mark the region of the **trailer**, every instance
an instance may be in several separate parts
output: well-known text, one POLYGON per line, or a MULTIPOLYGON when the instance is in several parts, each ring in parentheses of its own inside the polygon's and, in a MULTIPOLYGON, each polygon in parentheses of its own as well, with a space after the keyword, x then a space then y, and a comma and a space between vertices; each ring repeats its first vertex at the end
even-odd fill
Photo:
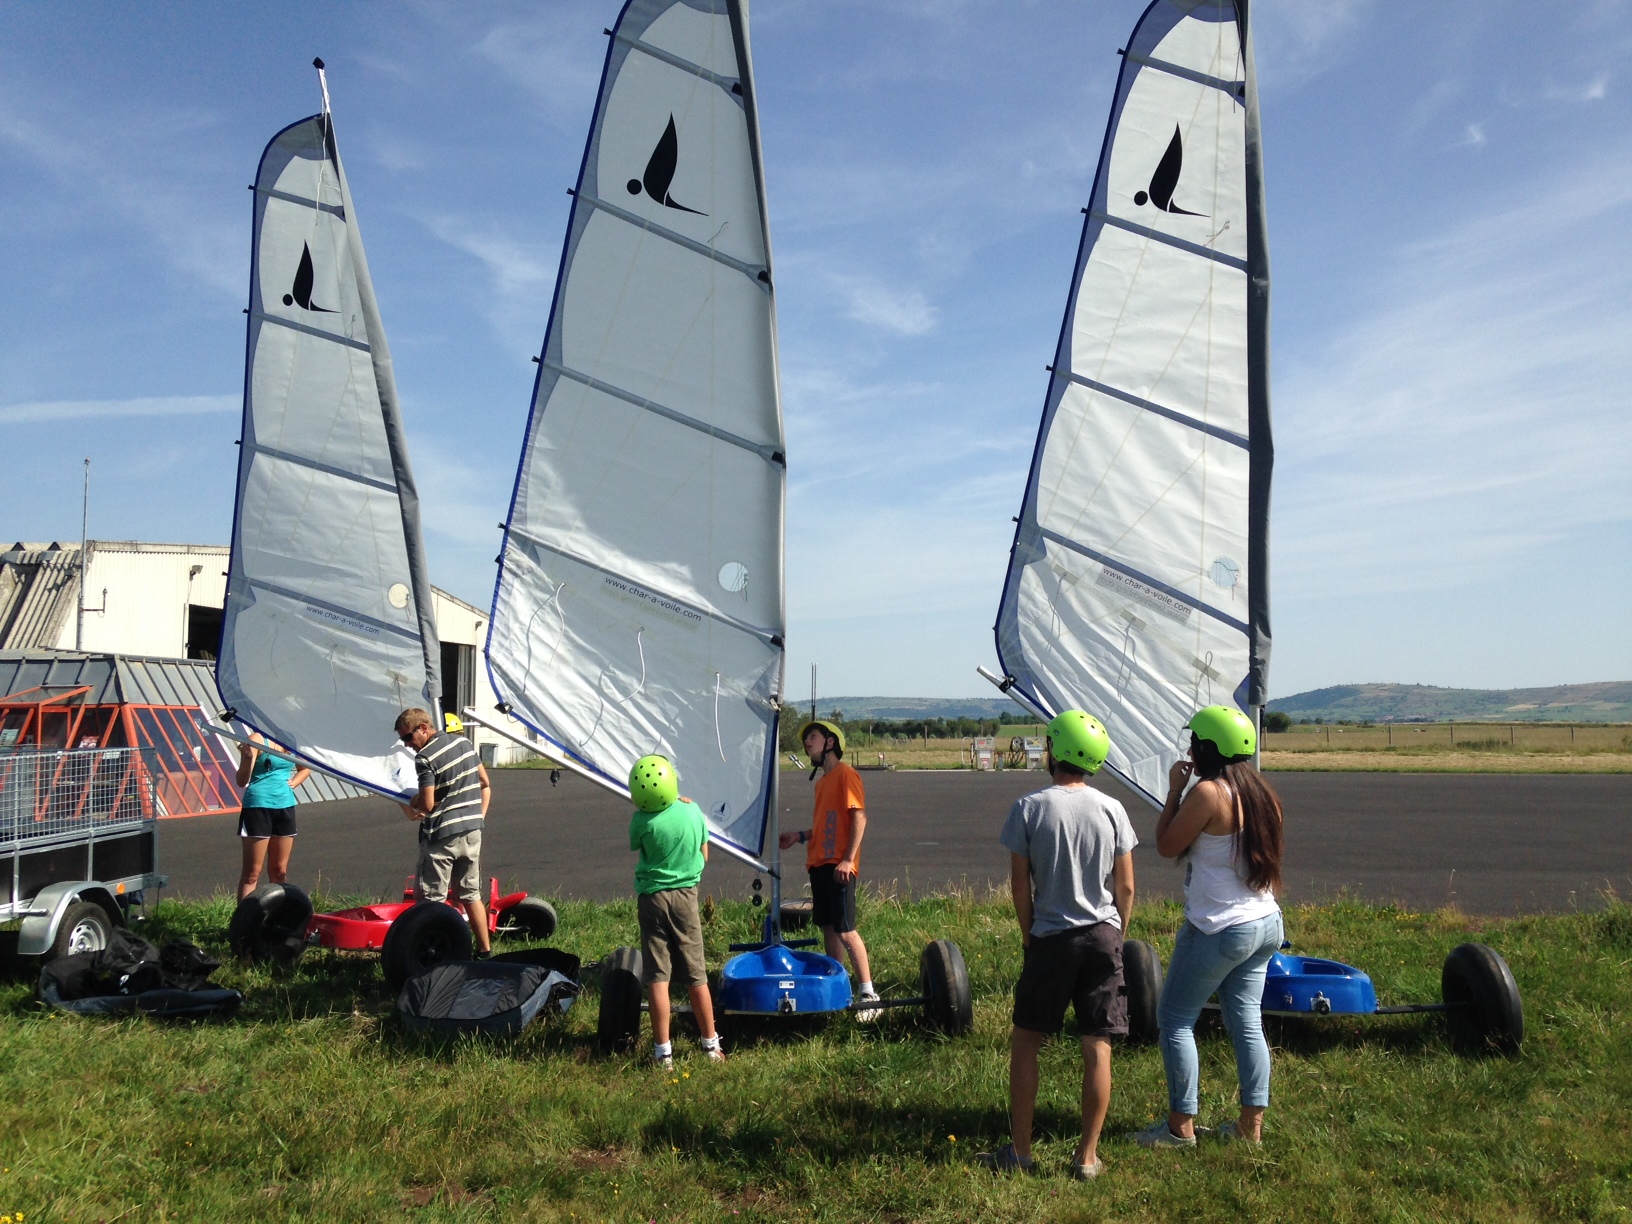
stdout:
POLYGON ((151 748, 95 748, 57 751, 0 751, 0 923, 19 922, 17 954, 49 957, 104 948, 114 928, 124 924, 132 907, 143 907, 166 880, 157 871, 157 821, 162 808, 157 785, 162 776, 151 748))

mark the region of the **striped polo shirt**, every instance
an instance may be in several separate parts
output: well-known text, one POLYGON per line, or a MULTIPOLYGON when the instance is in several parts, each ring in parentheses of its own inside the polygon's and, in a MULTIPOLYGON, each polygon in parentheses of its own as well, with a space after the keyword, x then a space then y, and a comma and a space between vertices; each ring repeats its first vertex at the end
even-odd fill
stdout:
POLYGON ((438 731, 415 756, 419 788, 434 787, 434 808, 420 823, 419 840, 437 844, 483 828, 479 758, 469 739, 438 731))

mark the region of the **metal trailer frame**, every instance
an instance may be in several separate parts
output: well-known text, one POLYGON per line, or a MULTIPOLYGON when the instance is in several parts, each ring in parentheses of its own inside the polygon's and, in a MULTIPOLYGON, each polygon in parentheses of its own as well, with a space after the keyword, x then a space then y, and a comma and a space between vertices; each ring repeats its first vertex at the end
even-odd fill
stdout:
POLYGON ((162 774, 152 747, 0 753, 0 924, 20 920, 17 953, 36 957, 51 951, 64 916, 75 903, 93 903, 103 910, 111 926, 123 925, 130 906, 146 906, 148 891, 162 888, 167 878, 158 873, 157 825, 162 807, 157 787, 162 774))

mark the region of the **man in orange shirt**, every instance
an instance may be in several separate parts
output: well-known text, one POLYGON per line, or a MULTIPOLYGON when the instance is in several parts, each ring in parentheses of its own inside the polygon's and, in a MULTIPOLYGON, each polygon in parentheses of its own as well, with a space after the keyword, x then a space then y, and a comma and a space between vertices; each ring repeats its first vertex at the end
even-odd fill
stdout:
MULTIPOLYGON (((812 831, 782 832, 778 843, 784 851, 799 843, 807 843, 807 861, 813 901, 813 920, 823 932, 826 955, 838 961, 847 950, 858 981, 857 1002, 874 1001, 879 997, 872 983, 867 950, 856 928, 855 897, 860 847, 866 825, 864 787, 857 771, 842 761, 844 746, 842 730, 830 721, 812 721, 803 728, 801 737, 814 769, 822 772, 815 789, 814 825, 812 831)), ((877 1019, 878 1009, 865 1009, 857 1013, 858 1020, 877 1019)))

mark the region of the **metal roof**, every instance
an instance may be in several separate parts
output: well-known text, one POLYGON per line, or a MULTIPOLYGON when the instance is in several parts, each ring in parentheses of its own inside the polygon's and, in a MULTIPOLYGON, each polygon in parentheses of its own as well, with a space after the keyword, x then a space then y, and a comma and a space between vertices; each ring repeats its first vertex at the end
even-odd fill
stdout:
POLYGON ((56 641, 77 600, 80 550, 78 544, 31 544, 18 542, 0 555, 0 649, 45 649, 56 641))
MULTIPOLYGON (((213 720, 223 708, 215 685, 212 666, 208 661, 49 650, 22 650, 0 649, 0 698, 34 688, 63 689, 90 687, 83 700, 87 704, 130 704, 196 708, 213 720)), ((369 792, 315 770, 309 781, 296 792, 299 803, 366 796, 369 792)), ((236 745, 223 739, 230 756, 236 752, 236 745)))

